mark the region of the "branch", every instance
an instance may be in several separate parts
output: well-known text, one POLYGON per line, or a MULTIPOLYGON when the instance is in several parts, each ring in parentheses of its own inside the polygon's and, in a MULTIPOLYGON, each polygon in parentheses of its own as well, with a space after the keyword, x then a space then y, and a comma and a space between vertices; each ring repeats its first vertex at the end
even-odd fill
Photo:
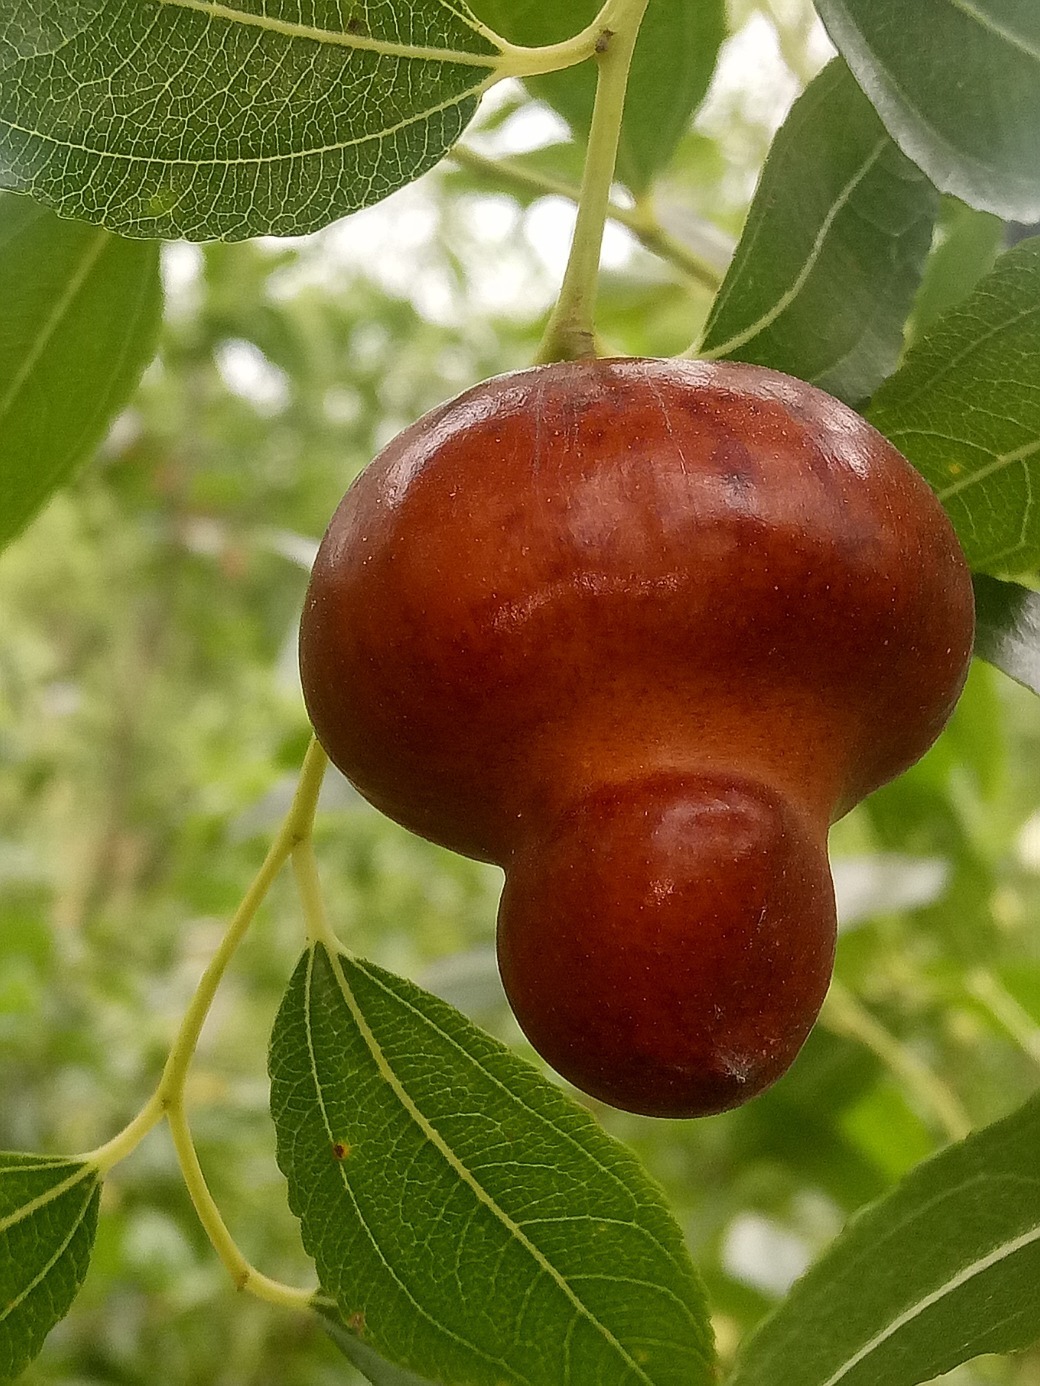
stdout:
MULTIPOLYGON (((664 228, 645 205, 627 208, 614 201, 608 201, 607 217, 630 231, 645 249, 665 260, 697 284, 714 292, 721 285, 722 275, 710 262, 664 228)), ((540 196, 557 196, 578 204, 581 190, 566 181, 526 168, 511 159, 496 159, 481 154, 467 146, 456 145, 448 157, 460 167, 510 188, 540 196)))

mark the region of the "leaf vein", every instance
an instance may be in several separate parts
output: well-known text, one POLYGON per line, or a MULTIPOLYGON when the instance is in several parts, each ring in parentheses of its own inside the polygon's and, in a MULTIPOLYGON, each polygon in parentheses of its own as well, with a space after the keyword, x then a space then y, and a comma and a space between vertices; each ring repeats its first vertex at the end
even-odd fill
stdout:
POLYGON ((579 1315, 591 1323, 640 1381, 653 1386, 651 1380, 625 1347, 574 1292, 566 1279, 484 1187, 415 1104, 387 1059, 378 1041, 368 1025, 341 965, 339 955, 329 954, 330 963, 344 999, 374 1061, 404 1109, 449 1166, 517 1241, 562 1293, 579 1315))
MULTIPOLYGON (((68 1178, 27 1203, 21 1205, 11 1213, 0 1220, 0 1234, 22 1221, 64 1194, 74 1187, 84 1179, 96 1175, 97 1171, 93 1166, 86 1164, 79 1168, 68 1178)), ((22 1172, 27 1168, 35 1170, 36 1166, 20 1166, 18 1172, 22 1172)))
POLYGON ((1005 26, 998 23, 993 17, 979 10, 972 0, 950 0, 952 7, 959 10, 967 17, 1002 41, 1040 63, 1040 46, 1034 46, 1005 26))
POLYGON ((930 1293, 911 1305, 862 1347, 821 1385, 836 1386, 857 1366, 899 1331, 934 1305, 986 1270, 1040 1240, 1040 1225, 1003 1244, 964 1268, 930 1293))
POLYGON ((501 60, 501 54, 477 54, 462 50, 441 49, 434 46, 414 45, 324 29, 274 18, 265 14, 255 14, 215 0, 159 0, 160 4, 199 12, 211 19, 220 19, 255 27, 287 37, 329 44, 355 50, 372 52, 382 56, 495 68, 501 60))
MULTIPOLYGON (((373 1250, 401 1291, 419 1314, 440 1331, 480 1357, 498 1367, 509 1370, 506 1362, 491 1357, 476 1345, 433 1318, 398 1275, 394 1267, 385 1257, 377 1239, 373 1234, 358 1205, 345 1168, 341 1167, 340 1172, 344 1190, 353 1206, 359 1223, 368 1237, 373 1250)), ((310 1074, 323 1122, 331 1144, 335 1138, 326 1107, 312 1039, 314 1028, 311 1022, 311 1010, 313 967, 316 950, 312 948, 307 970, 305 1025, 310 1066, 310 1074)), ((354 1010, 348 999, 347 1003, 358 1024, 354 1010)), ((333 968, 338 980, 339 969, 333 968)))
POLYGON ((453 95, 444 101, 409 115, 391 126, 327 145, 310 147, 271 155, 257 155, 241 158, 192 158, 143 155, 139 153, 97 149, 87 145, 58 140, 42 132, 20 126, 12 122, 0 127, 54 146, 58 150, 83 154, 99 160, 120 161, 129 166, 134 164, 173 167, 185 166, 195 169, 214 167, 231 169, 238 165, 257 168, 267 165, 336 153, 386 139, 482 94, 485 84, 481 83, 453 95))
POLYGON ((72 1241, 79 1231, 87 1214, 98 1187, 96 1183, 89 1190, 85 1200, 67 1235, 39 1272, 0 1312, 0 1325, 11 1315, 46 1278, 64 1255, 72 1241))
POLYGON ((887 135, 881 138, 859 168, 841 189, 820 225, 804 264, 792 284, 759 319, 725 342, 702 353, 702 359, 714 360, 739 348, 772 325, 798 297, 822 254, 834 222, 848 203, 857 188, 880 158, 889 143, 887 135))

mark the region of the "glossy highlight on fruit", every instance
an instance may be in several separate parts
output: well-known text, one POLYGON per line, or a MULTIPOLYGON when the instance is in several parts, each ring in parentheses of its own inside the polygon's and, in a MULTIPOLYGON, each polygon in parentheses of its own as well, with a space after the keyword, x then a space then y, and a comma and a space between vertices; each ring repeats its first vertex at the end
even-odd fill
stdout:
POLYGON ((948 720, 966 675, 975 620, 969 573, 951 528, 933 493, 899 453, 855 412, 809 385, 758 366, 624 358, 543 366, 489 380, 430 413, 388 445, 348 491, 331 522, 316 560, 301 625, 301 671, 308 711, 328 756, 374 805, 421 836, 505 869, 497 939, 504 986, 522 1029, 550 1065, 596 1099, 651 1116, 690 1116, 722 1111, 763 1090, 788 1068, 812 1026, 831 978, 836 915, 825 841, 830 823, 922 755, 948 720))

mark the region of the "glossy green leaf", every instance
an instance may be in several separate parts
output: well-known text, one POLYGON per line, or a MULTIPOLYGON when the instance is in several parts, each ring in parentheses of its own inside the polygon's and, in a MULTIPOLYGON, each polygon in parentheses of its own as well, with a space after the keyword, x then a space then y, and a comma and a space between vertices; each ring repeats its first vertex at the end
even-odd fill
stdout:
POLYGON ((817 7, 829 33, 901 148, 924 170, 935 185, 979 209, 993 212, 1004 218, 1030 221, 1040 218, 1040 7, 1032 0, 817 0, 817 7))
POLYGON ((586 1113, 535 1071, 444 1003, 373 965, 318 948, 305 954, 288 989, 271 1041, 272 1104, 281 1166, 324 1292, 335 1300, 344 1321, 374 1353, 442 1385, 498 1386, 504 1381, 531 1386, 667 1386, 695 1386, 712 1381, 712 1353, 702 1292, 674 1221, 632 1155, 603 1134, 586 1113))
POLYGON ((49 1331, 66 1314, 86 1275, 96 1228, 101 1181, 95 1167, 79 1162, 19 1153, 0 1153, 0 1382, 13 1381, 40 1350, 49 1331))
POLYGON ((1040 561, 1040 238, 1032 238, 1005 254, 969 297, 949 312, 912 348, 900 369, 883 385, 869 407, 868 417, 929 480, 950 515, 972 568, 997 573, 1023 571, 1040 561))
POLYGON ((40 0, 9 0, 0 63, 7 62, 0 88, 0 184, 35 195, 61 212, 131 236, 239 239, 259 234, 295 235, 314 230, 351 211, 377 201, 431 167, 458 138, 493 70, 498 51, 463 5, 452 0, 357 0, 347 8, 333 0, 276 0, 260 5, 251 0, 80 0, 67 6, 42 8, 40 0))
POLYGON ((894 1193, 861 1213, 801 1281, 744 1349, 728 1386, 908 1386, 927 1381, 982 1353, 1009 1352, 1029 1346, 1040 1333, 1040 1161, 1040 1099, 1036 1099, 1010 1117, 949 1148, 914 1170, 894 1193))
POLYGON ((114 416, 128 399, 154 349, 162 305, 157 244, 127 241, 94 226, 62 220, 31 200, 0 194, 0 303, 4 304, 0 333, 0 546, 16 534, 99 443, 114 416))
POLYGON ((980 574, 974 580, 976 603, 976 653, 1033 692, 1040 695, 1040 593, 1011 582, 1005 582, 980 574))
MULTIPOLYGON (((724 0, 653 0, 647 9, 633 58, 617 165, 617 178, 638 193, 646 190, 656 173, 668 163, 707 90, 726 29, 724 0)), ((572 0, 567 4, 547 3, 543 0, 472 0, 474 10, 494 29, 515 43, 536 46, 561 41, 594 20, 601 7, 601 0, 572 0)), ((592 63, 528 80, 532 93, 556 109, 583 140, 588 134, 595 94, 596 70, 592 63)))
POLYGON ((837 59, 822 71, 796 103, 773 144, 736 253, 710 314, 700 354, 764 364, 804 379, 853 405, 867 398, 895 364, 902 345, 904 326, 928 252, 938 200, 932 187, 894 145, 843 63, 837 59))

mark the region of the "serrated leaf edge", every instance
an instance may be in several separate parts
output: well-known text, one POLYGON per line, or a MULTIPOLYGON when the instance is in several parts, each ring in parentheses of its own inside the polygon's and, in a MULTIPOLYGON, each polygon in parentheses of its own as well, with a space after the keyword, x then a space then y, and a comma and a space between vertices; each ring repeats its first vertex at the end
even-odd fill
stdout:
MULTIPOLYGON (((881 409, 885 404, 884 394, 895 384, 899 384, 899 375, 915 364, 916 356, 934 345, 936 338, 940 339, 953 320, 959 322, 975 299, 990 290, 992 281, 1002 275, 1006 267, 1003 261, 1016 255, 1016 251, 1010 251, 1000 258, 990 273, 978 282, 970 297, 941 316, 931 329, 914 344, 897 372, 885 381, 879 392, 881 409)), ((935 383, 968 359, 994 337, 1016 327, 1023 321, 1040 311, 1040 304, 1031 304, 1012 316, 1004 318, 945 360, 942 366, 920 383, 917 388, 903 396, 899 402, 900 409, 914 401, 924 392, 931 392, 935 383)))
MULTIPOLYGON (((21 1292, 0 1311, 0 1325, 10 1316, 46 1278, 64 1255, 73 1239, 79 1231, 100 1186, 100 1181, 96 1176, 97 1172, 88 1166, 86 1171, 95 1174, 94 1182, 87 1192, 86 1198, 66 1237, 50 1259, 33 1280, 23 1288, 21 1292)), ((70 1185, 74 1186, 78 1180, 72 1180, 59 1187, 67 1191, 70 1185)), ((52 1200, 42 1198, 34 1202, 37 1206, 52 1200)), ((0 1228, 0 1232, 14 1223, 7 1221, 0 1228)), ((77 1285, 82 1281, 78 1278, 77 1285)))
MULTIPOLYGON (((455 1154, 414 1103, 394 1071, 366 1020, 339 960, 344 955, 323 948, 345 1003, 380 1073, 410 1117, 459 1178, 502 1224, 569 1300, 578 1314, 592 1324, 645 1386, 653 1386, 653 1382, 613 1333, 587 1308, 552 1264, 493 1198, 455 1154)), ((336 1137, 328 1121, 321 1093, 320 1080, 311 1050, 312 1070, 316 1093, 330 1142, 334 1142, 336 1137)), ((317 950, 317 945, 310 952, 307 970, 307 995, 309 1003, 313 965, 317 950)), ((344 1170, 342 1176, 345 1188, 349 1188, 344 1170)), ((312 1029, 308 1024, 308 1041, 312 1029)))

